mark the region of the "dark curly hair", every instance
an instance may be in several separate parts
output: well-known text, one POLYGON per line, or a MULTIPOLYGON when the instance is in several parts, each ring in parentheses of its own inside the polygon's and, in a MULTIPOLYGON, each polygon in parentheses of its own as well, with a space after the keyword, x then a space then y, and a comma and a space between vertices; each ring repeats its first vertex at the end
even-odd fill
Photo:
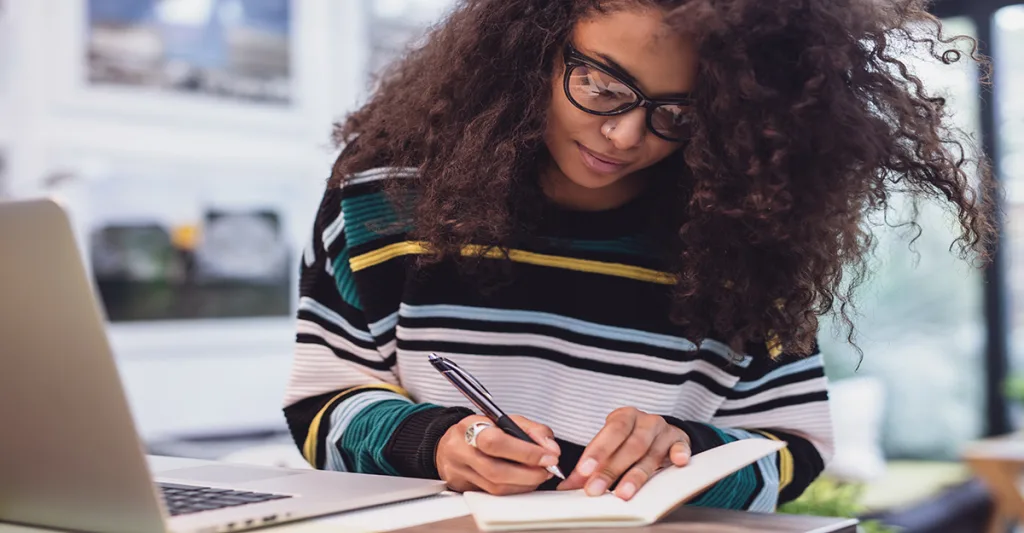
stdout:
POLYGON ((671 194, 659 195, 672 226, 662 241, 676 276, 672 318, 695 343, 714 334, 738 348, 746 342, 774 339, 790 352, 805 353, 813 349, 819 316, 838 309, 852 339, 854 327, 847 314, 853 291, 864 278, 874 240, 867 221, 870 213, 886 210, 894 194, 945 201, 958 219, 961 232, 953 244, 964 259, 987 261, 993 241, 994 186, 985 160, 949 122, 945 99, 930 94, 901 58, 914 47, 949 65, 967 56, 985 70, 988 64, 969 37, 947 37, 923 0, 465 0, 427 35, 425 42, 387 70, 369 101, 336 126, 334 140, 345 148, 335 164, 329 186, 338 186, 347 175, 376 166, 417 167, 420 172, 413 233, 435 253, 420 260, 458 259, 461 246, 472 243, 505 250, 529 225, 531 206, 538 200, 538 172, 548 155, 542 138, 558 54, 576 22, 596 13, 639 6, 661 8, 671 29, 694 37, 699 55, 694 132, 679 152, 656 167, 659 183, 670 183, 671 194))

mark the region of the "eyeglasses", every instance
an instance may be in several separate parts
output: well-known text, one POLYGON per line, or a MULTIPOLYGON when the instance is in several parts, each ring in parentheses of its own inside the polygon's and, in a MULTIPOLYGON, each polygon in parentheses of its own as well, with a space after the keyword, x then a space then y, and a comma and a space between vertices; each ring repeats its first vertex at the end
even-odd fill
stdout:
POLYGON ((583 54, 573 47, 571 43, 566 43, 564 54, 565 69, 564 82, 565 93, 570 102, 583 111, 594 115, 605 116, 621 115, 639 107, 645 108, 647 126, 657 136, 668 141, 679 142, 688 137, 691 129, 692 118, 688 109, 694 104, 693 99, 687 96, 655 100, 647 97, 633 84, 623 79, 624 73, 617 74, 609 67, 583 54))

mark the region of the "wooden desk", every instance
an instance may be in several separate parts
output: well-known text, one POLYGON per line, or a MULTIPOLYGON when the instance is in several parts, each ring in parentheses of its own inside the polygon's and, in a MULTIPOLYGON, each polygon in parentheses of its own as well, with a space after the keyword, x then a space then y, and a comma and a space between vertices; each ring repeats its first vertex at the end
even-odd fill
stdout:
MULTIPOLYGON (((657 524, 648 527, 615 529, 607 528, 587 530, 587 533, 856 533, 858 521, 854 519, 849 519, 773 514, 750 513, 693 507, 682 507, 657 524)), ((477 533, 478 529, 470 515, 396 531, 392 533, 477 533)), ((569 530, 558 530, 563 533, 569 530)))
POLYGON ((981 440, 968 444, 962 456, 974 473, 988 488, 994 501, 994 509, 987 531, 990 533, 1005 532, 1010 525, 1024 525, 1024 499, 1022 495, 1020 482, 1024 471, 1024 433, 1015 433, 1007 435, 981 440))

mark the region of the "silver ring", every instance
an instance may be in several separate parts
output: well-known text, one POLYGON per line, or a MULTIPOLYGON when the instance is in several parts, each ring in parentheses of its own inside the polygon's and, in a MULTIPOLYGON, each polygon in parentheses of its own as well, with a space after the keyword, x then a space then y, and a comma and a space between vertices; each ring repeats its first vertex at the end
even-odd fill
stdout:
POLYGON ((477 447, 477 437, 479 433, 488 428, 495 427, 491 424, 486 422, 477 422, 470 426, 465 433, 465 441, 471 446, 475 448, 477 447))

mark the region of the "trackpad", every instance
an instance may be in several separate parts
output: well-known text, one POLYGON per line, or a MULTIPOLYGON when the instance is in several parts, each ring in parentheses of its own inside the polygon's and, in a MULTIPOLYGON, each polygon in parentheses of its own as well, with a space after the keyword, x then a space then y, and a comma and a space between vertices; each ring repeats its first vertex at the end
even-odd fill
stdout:
POLYGON ((159 472, 159 477, 172 478, 197 483, 205 482, 212 483, 243 483, 290 476, 302 473, 283 470, 252 468, 241 466, 219 465, 210 465, 159 472))

